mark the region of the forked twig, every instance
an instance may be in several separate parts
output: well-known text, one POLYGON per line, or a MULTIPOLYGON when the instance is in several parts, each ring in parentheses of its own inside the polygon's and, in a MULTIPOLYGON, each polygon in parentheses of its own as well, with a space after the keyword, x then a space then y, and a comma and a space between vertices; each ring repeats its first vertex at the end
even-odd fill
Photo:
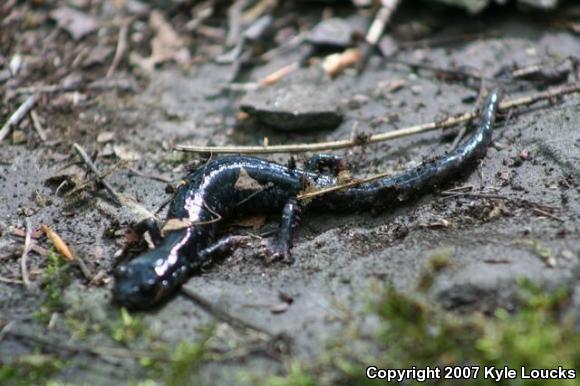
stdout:
MULTIPOLYGON (((372 135, 363 141, 356 138, 325 142, 264 146, 199 146, 177 145, 173 148, 178 151, 201 153, 228 154, 259 154, 292 153, 326 150, 333 150, 347 148, 386 141, 436 130, 447 128, 470 121, 478 116, 478 112, 474 111, 455 115, 440 121, 435 121, 411 126, 397 130, 372 135)), ((580 92, 580 82, 552 89, 532 95, 503 101, 499 106, 499 111, 507 111, 516 107, 526 106, 542 100, 547 100, 568 94, 580 92)))

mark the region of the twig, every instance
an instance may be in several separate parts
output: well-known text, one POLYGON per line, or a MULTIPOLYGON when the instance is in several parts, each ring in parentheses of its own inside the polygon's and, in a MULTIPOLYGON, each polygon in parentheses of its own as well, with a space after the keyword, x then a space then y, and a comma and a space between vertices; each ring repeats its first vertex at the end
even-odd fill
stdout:
POLYGON ((128 167, 126 169, 137 176, 148 179, 168 184, 172 184, 172 180, 169 179, 162 176, 154 175, 149 175, 141 172, 134 168, 128 167))
POLYGON ((240 329, 249 330, 263 334, 269 337, 273 337, 273 334, 259 327, 255 326, 228 313, 226 311, 219 308, 203 297, 191 290, 183 286, 180 291, 191 300, 200 306, 214 317, 223 321, 233 327, 240 329))
POLYGON ((375 50, 384 32, 386 26, 390 20, 399 3, 400 0, 381 0, 382 5, 374 19, 369 29, 365 38, 366 45, 363 48, 362 58, 359 64, 359 72, 363 70, 372 54, 375 50))
POLYGON ((316 191, 299 194, 296 199, 300 200, 311 199, 311 198, 322 195, 332 192, 345 189, 363 184, 377 180, 387 176, 392 175, 392 172, 383 172, 363 179, 359 179, 342 184, 322 189, 316 191))
POLYGON ((36 103, 38 99, 38 94, 33 94, 26 99, 19 107, 10 117, 2 127, 0 130, 0 142, 2 142, 9 133, 11 128, 19 123, 32 108, 36 103))
POLYGON ((126 358, 133 359, 148 358, 169 363, 170 359, 167 355, 159 353, 159 354, 146 351, 131 350, 122 348, 112 347, 94 347, 68 344, 46 339, 41 337, 14 331, 7 331, 6 335, 19 339, 31 341, 45 347, 71 353, 82 353, 93 356, 102 357, 126 358))
POLYGON ((458 146, 461 141, 465 135, 467 130, 467 127, 465 126, 463 127, 462 127, 458 134, 456 136, 453 142, 450 147, 451 150, 455 150, 458 146))
POLYGON ((10 284, 23 284, 23 281, 16 279, 7 278, 0 276, 0 282, 10 284))
POLYGON ((125 206, 127 208, 132 212, 141 220, 148 218, 157 218, 156 215, 152 213, 140 204, 133 198, 124 194, 118 193, 111 185, 106 182, 85 150, 78 144, 74 142, 73 146, 88 168, 94 173, 98 180, 112 196, 117 205, 125 206))
MULTIPOLYGON (((201 153, 228 154, 234 154, 238 153, 251 154, 296 153, 301 152, 327 150, 333 150, 358 146, 386 141, 417 134, 450 127, 470 121, 478 116, 478 112, 467 112, 461 114, 455 115, 446 119, 412 126, 392 131, 372 135, 364 141, 357 140, 357 138, 325 142, 267 146, 199 146, 177 145, 173 148, 178 151, 201 153)), ((529 105, 541 100, 551 99, 568 94, 576 93, 580 91, 580 83, 573 84, 559 87, 529 96, 503 101, 499 107, 499 111, 506 111, 512 108, 529 105)))
POLYGON ((14 322, 12 321, 10 322, 9 322, 5 325, 3 327, 0 331, 0 341, 3 339, 6 334, 10 331, 14 324, 14 322))
POLYGON ((107 182, 103 179, 95 165, 88 154, 86 152, 79 144, 75 143, 74 142, 73 146, 76 151, 87 166, 95 175, 99 181, 104 187, 111 195, 113 197, 117 204, 121 204, 121 199, 119 193, 107 182))
POLYGON ((46 132, 42 126, 42 125, 38 116, 38 115, 35 110, 31 110, 30 112, 30 116, 33 124, 33 127, 41 140, 42 142, 46 141, 47 137, 46 132))
POLYGON ((399 0, 383 0, 382 5, 377 14, 370 27, 366 36, 366 42, 372 46, 376 46, 380 40, 383 34, 385 28, 392 16, 399 3, 399 0))
POLYGON ((130 18, 130 19, 121 24, 119 29, 118 40, 114 57, 112 62, 107 72, 106 77, 109 78, 111 77, 120 63, 123 57, 127 47, 127 40, 128 30, 134 18, 130 18))
POLYGON ((557 216, 539 208, 532 205, 531 210, 539 214, 553 219, 558 221, 562 223, 565 222, 563 219, 557 216))
POLYGON ((241 28, 242 30, 241 20, 242 12, 247 3, 247 0, 236 0, 231 6, 228 11, 228 24, 229 28, 225 43, 227 47, 232 47, 238 44, 241 37, 241 28))
POLYGON ((468 41, 485 38, 497 37, 498 33, 490 32, 488 33, 469 33, 461 35, 455 36, 447 36, 408 41, 398 43, 397 46, 402 49, 422 47, 431 47, 449 44, 468 42, 468 41))
POLYGON ((25 218, 25 230, 26 228, 25 240, 20 262, 22 279, 23 282, 26 287, 29 288, 31 283, 30 283, 28 271, 27 266, 27 262, 28 254, 32 245, 31 240, 31 236, 32 230, 31 223, 29 218, 25 218))

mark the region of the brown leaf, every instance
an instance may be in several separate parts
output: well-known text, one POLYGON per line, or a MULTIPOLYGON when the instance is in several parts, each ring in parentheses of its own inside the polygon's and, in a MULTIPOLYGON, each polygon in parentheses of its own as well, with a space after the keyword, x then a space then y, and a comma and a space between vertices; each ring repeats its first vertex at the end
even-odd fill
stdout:
POLYGON ((259 182, 252 178, 244 168, 241 168, 239 176, 234 186, 235 189, 239 191, 250 190, 255 191, 262 190, 262 186, 259 182))
POLYGON ((190 62, 190 55, 185 43, 178 33, 173 29, 170 23, 166 20, 161 12, 155 10, 151 12, 149 22, 152 28, 156 31, 156 35, 152 40, 151 45, 152 49, 151 56, 147 58, 143 58, 135 54, 131 56, 132 61, 148 72, 153 71, 154 67, 158 64, 173 60, 181 64, 190 62))
POLYGON ((70 34, 74 40, 79 40, 98 29, 99 28, 99 24, 97 20, 91 16, 68 7, 60 7, 60 8, 50 13, 51 18, 57 22, 58 26, 70 34))
POLYGON ((233 225, 250 228, 257 229, 262 227, 266 222, 266 216, 264 215, 256 215, 254 216, 247 216, 239 219, 233 222, 233 225))
POLYGON ((57 252, 59 252, 67 261, 71 262, 75 260, 74 255, 68 246, 56 232, 51 229, 46 225, 44 225, 40 228, 44 231, 48 238, 53 244, 57 252))
POLYGON ((191 226, 191 222, 187 219, 180 219, 174 218, 166 221, 161 230, 161 234, 164 235, 169 232, 173 231, 187 228, 191 226))

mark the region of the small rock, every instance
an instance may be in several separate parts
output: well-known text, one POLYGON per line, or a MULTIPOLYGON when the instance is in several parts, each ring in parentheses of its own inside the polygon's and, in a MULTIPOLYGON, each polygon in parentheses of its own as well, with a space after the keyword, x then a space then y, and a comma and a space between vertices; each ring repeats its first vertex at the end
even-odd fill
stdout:
POLYGON ((98 46, 93 49, 82 63, 84 67, 89 67, 95 65, 103 64, 112 53, 114 48, 107 46, 98 46))
POLYGON ((318 46, 344 48, 351 46, 355 43, 356 34, 364 34, 365 28, 361 23, 360 20, 352 19, 331 18, 322 21, 315 26, 309 33, 306 39, 306 41, 313 45, 318 46))
POLYGON ((99 133, 97 137, 97 143, 104 143, 112 141, 114 138, 114 132, 111 132, 105 131, 100 133, 99 133))
POLYGON ((272 128, 285 131, 300 131, 334 129, 342 122, 343 115, 338 108, 339 92, 330 84, 326 85, 302 84, 295 83, 290 85, 279 85, 259 90, 246 95, 241 101, 240 109, 255 119, 259 123, 272 128))
POLYGON ((141 157, 139 153, 134 150, 131 149, 124 145, 113 145, 114 154, 120 159, 126 161, 136 161, 140 159, 141 157))
POLYGON ((12 143, 16 145, 19 144, 26 142, 26 137, 25 133, 21 130, 14 130, 12 134, 12 143))
POLYGON ((97 30, 99 26, 99 24, 96 19, 91 16, 68 7, 63 7, 51 12, 50 17, 56 21, 59 27, 63 29, 71 35, 73 39, 78 41, 87 35, 97 30))

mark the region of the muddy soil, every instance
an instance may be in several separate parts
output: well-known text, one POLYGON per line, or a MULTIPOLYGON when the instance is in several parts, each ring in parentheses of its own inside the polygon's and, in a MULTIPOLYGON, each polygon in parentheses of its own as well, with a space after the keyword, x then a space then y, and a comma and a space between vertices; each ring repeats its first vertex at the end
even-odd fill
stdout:
MULTIPOLYGON (((512 309, 518 280, 525 278, 551 289, 566 285, 576 290, 576 309, 579 313, 580 193, 580 97, 571 96, 514 112, 498 123, 493 145, 479 166, 463 179, 449 182, 447 189, 470 185, 477 192, 493 193, 505 199, 465 196, 449 197, 434 193, 382 212, 350 214, 306 213, 293 249, 294 264, 268 263, 259 255, 259 241, 207 266, 184 285, 231 315, 274 334, 283 334, 292 340, 292 356, 305 360, 318 356, 328 342, 364 310, 377 284, 413 292, 428 260, 438 253, 448 256, 451 263, 435 276, 430 292, 434 301, 455 312, 490 311, 499 306, 512 309), (280 296, 293 298, 289 305, 280 296)), ((75 104, 72 92, 42 98, 38 108, 49 136, 46 143, 39 142, 31 129, 23 145, 4 141, 0 146, 0 277, 20 281, 20 256, 24 241, 13 230, 23 230, 23 218, 27 215, 36 230, 44 223, 54 229, 101 279, 90 284, 76 267, 70 271, 72 282, 63 295, 67 309, 88 316, 96 324, 118 319, 119 309, 110 303, 111 272, 117 260, 114 256, 124 243, 123 232, 136 218, 131 212, 115 206, 105 191, 91 187, 69 198, 56 190, 60 183, 47 184, 47 178, 58 175, 66 164, 79 161, 70 145, 78 141, 90 154, 98 150, 97 164, 104 171, 118 164, 116 156, 105 156, 112 145, 95 141, 101 132, 114 132, 113 145, 140 157, 114 169, 106 178, 116 190, 135 197, 146 209, 157 210, 168 198, 166 184, 148 177, 161 176, 175 184, 186 174, 186 164, 195 158, 170 151, 173 144, 187 143, 221 145, 261 143, 266 136, 271 144, 348 138, 355 126, 358 133, 373 134, 472 110, 477 91, 461 83, 442 80, 429 71, 415 71, 374 57, 360 76, 349 70, 331 82, 317 65, 299 70, 277 86, 319 83, 321 95, 332 91, 344 117, 336 130, 293 134, 235 122, 243 92, 219 91, 231 76, 232 66, 203 62, 184 69, 170 63, 159 67, 149 79, 139 78, 139 87, 132 92, 105 90, 91 94, 90 103, 75 104), (401 89, 384 91, 400 80, 401 89)), ((450 15, 447 29, 455 34, 471 31, 474 24, 485 37, 459 44, 405 49, 396 54, 397 60, 427 63, 437 67, 474 68, 490 79, 504 66, 554 62, 580 52, 580 39, 573 34, 517 12, 496 9, 481 16, 450 15)), ((20 283, 0 282, 0 318, 3 325, 12 321, 11 330, 60 342, 112 346, 108 333, 90 329, 83 339, 76 339, 67 322, 71 313, 60 314, 48 328, 34 316, 44 302, 45 290, 40 284, 47 257, 32 251, 28 260, 32 286, 27 289, 20 283)), ((173 345, 183 340, 195 342, 203 326, 217 323, 221 341, 243 348, 260 337, 254 332, 238 333, 183 295, 177 295, 155 310, 141 314, 159 340, 173 345)), ((430 155, 451 149, 439 131, 337 152, 352 161, 356 176, 411 167, 430 155)), ((63 380, 105 385, 144 376, 144 370, 129 358, 101 361, 80 353, 60 374, 63 380)), ((272 373, 284 367, 276 360, 256 352, 228 365, 211 365, 207 376, 227 379, 231 371, 272 373)), ((300 57, 298 52, 289 51, 245 73, 246 81, 255 81, 300 57)), ((0 356, 31 353, 39 344, 7 334, 0 343, 0 356)), ((534 83, 507 86, 509 98, 536 92, 534 83)), ((427 16, 404 10, 402 20, 420 19, 427 16)), ((257 234, 276 227, 275 215, 261 230, 249 230, 257 234)), ((287 162, 289 155, 268 156, 272 160, 287 162)), ((38 244, 47 249, 48 243, 39 235, 38 244)), ((80 169, 80 179, 90 179, 80 169)))

